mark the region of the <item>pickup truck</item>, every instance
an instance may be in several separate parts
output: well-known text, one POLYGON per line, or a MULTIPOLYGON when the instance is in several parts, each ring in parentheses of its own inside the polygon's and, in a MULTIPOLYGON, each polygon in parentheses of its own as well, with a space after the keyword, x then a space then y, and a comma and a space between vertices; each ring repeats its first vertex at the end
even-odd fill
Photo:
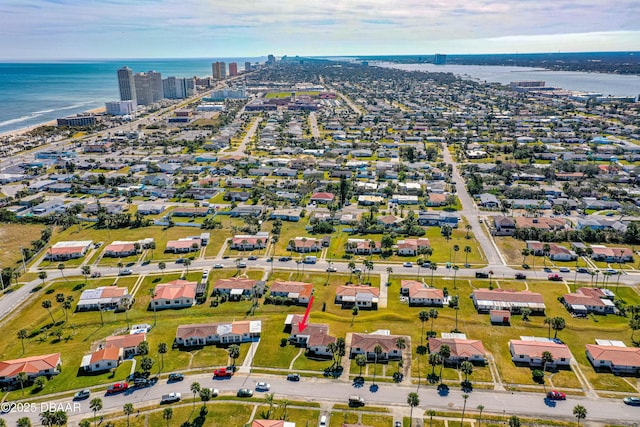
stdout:
POLYGON ((349 397, 348 403, 350 407, 355 407, 364 406, 365 402, 364 398, 356 395, 353 395, 349 397))
POLYGON ((229 378, 233 376, 233 370, 225 368, 219 368, 214 370, 214 378, 222 378, 226 377, 229 378))
POLYGON ((168 394, 162 395, 160 403, 162 404, 169 403, 177 402, 181 400, 181 394, 179 393, 170 393, 168 394))
POLYGON ((563 277, 557 274, 552 274, 548 276, 548 280, 553 281, 562 281, 563 279, 563 277))
POLYGON ((515 279, 526 279, 526 275, 522 273, 516 273, 515 275, 515 279))

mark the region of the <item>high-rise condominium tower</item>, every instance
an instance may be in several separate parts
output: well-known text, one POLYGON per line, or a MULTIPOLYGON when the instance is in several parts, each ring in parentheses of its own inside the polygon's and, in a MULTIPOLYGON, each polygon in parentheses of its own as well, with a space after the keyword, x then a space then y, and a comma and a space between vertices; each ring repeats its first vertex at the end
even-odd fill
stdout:
POLYGON ((124 101, 129 100, 136 100, 136 90, 133 72, 129 67, 123 67, 117 71, 118 81, 120 96, 120 100, 124 101))

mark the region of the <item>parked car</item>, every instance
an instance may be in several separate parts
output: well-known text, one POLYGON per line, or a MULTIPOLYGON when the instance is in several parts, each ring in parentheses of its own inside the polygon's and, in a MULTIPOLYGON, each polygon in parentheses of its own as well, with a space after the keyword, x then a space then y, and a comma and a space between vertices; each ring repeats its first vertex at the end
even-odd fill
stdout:
POLYGON ((522 264, 522 268, 526 269, 530 269, 530 266, 527 264, 522 264))
POLYGON ((221 269, 225 267, 221 264, 215 264, 214 267, 216 269, 221 269))
POLYGON ((612 275, 617 275, 618 273, 619 272, 615 269, 611 268, 607 268, 603 273, 603 274, 612 275))
POLYGON ((475 275, 476 278, 488 278, 489 276, 490 275, 486 272, 476 272, 475 275))
POLYGON ((526 275, 522 273, 516 273, 515 275, 515 279, 526 279, 526 275))
POLYGON ((125 268, 119 272, 119 275, 122 276, 131 275, 133 273, 131 269, 125 268))
POLYGON ((78 391, 74 395, 73 400, 82 400, 87 399, 90 395, 91 394, 90 390, 86 389, 78 391))
POLYGON ((258 259, 258 257, 256 256, 251 255, 253 256, 249 256, 247 259, 251 261, 254 261, 258 259))
POLYGON ((269 391, 270 389, 270 384, 269 384, 265 382, 258 382, 255 387, 256 391, 269 391))
POLYGON ((576 269, 576 272, 579 273, 589 273, 589 270, 588 269, 583 267, 580 267, 576 269))
POLYGON ((411 267, 413 266, 412 262, 404 262, 403 265, 403 267, 411 267))
POLYGON ((571 271, 568 267, 561 267, 560 269, 559 267, 559 272, 568 273, 571 271))
POLYGON ((166 394, 161 397, 160 403, 163 404, 171 403, 180 401, 181 399, 181 393, 171 392, 173 393, 166 394))
POLYGON ((548 280, 553 281, 562 281, 563 279, 563 277, 557 274, 552 274, 548 276, 548 280))
POLYGON ((180 373, 171 373, 168 378, 168 382, 174 382, 183 381, 184 379, 184 375, 180 373))
POLYGON ((181 257, 181 258, 176 259, 175 263, 178 264, 183 264, 185 263, 185 259, 181 257))
POLYGON ((239 262, 238 264, 237 262, 237 267, 240 268, 246 268, 247 266, 248 265, 244 262, 239 262))
POLYGON ((252 397, 253 395, 253 391, 249 389, 245 388, 240 388, 237 393, 237 397, 252 397))
POLYGON ((565 393, 553 390, 554 391, 549 391, 547 394, 547 398, 553 400, 566 400, 566 395, 565 393))
POLYGON ((319 423, 319 427, 326 427, 327 425, 327 417, 326 415, 322 415, 319 423))
POLYGON ((234 371, 226 368, 220 368, 214 370, 214 378, 229 378, 233 376, 234 371))
POLYGON ((337 268, 333 267, 329 267, 325 270, 328 272, 337 272, 337 268))
POLYGON ((116 383, 111 385, 107 388, 106 394, 112 394, 126 391, 128 388, 128 383, 124 382, 120 383, 116 383))
POLYGON ((286 262, 291 260, 292 258, 287 256, 284 256, 277 259, 281 262, 286 262))
POLYGON ((553 271, 548 267, 544 267, 544 272, 550 273, 553 271))
POLYGON ((350 407, 364 406, 365 402, 364 398, 356 395, 349 396, 348 403, 350 407))
POLYGON ((295 382, 300 381, 300 375, 296 373, 292 374, 288 374, 287 376, 287 380, 295 382))
POLYGON ((640 406, 640 399, 639 397, 635 397, 631 396, 629 397, 625 397, 623 400, 624 403, 631 406, 640 406))

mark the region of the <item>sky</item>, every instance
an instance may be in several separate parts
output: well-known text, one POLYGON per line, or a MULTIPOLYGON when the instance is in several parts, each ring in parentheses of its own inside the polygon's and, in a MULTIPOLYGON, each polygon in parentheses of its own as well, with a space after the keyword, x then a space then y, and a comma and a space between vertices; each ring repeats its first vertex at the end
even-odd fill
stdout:
POLYGON ((482 53, 616 51, 640 51, 640 0, 477 0, 0 0, 0 60, 25 59, 170 58, 203 58, 248 57, 268 55, 337 56, 447 53, 451 54, 482 53))

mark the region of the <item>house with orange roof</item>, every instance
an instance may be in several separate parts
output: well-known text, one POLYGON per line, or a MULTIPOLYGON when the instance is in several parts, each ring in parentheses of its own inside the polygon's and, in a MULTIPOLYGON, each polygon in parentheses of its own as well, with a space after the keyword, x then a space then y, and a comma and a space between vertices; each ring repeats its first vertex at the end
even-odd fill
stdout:
POLYGON ((308 323, 306 328, 301 331, 299 325, 303 321, 303 316, 298 314, 289 314, 285 320, 285 330, 290 332, 288 339, 292 344, 305 348, 310 355, 325 357, 330 357, 333 355, 328 348, 329 345, 336 342, 336 338, 329 334, 329 326, 325 324, 308 323))
POLYGON ((81 369, 86 372, 91 372, 91 373, 109 370, 117 368, 123 359, 123 349, 116 347, 111 347, 107 348, 102 348, 90 354, 83 357, 81 364, 81 369))
POLYGON ((91 239, 86 241, 62 241, 55 244, 48 249, 45 254, 45 259, 51 261, 67 261, 65 260, 80 258, 84 256, 90 248, 92 244, 91 239))
POLYGON ((128 358, 138 354, 138 346, 146 340, 146 333, 134 333, 136 334, 118 335, 110 336, 105 339, 102 346, 106 348, 121 348, 123 351, 123 357, 128 358))
MULTIPOLYGON (((402 336, 396 335, 391 335, 389 330, 379 330, 372 333, 352 333, 351 336, 350 358, 352 359, 361 354, 365 355, 368 360, 374 360, 376 357, 374 349, 379 345, 382 349, 382 353, 378 357, 378 361, 393 360, 397 360, 402 358, 402 351, 396 346, 397 340, 402 336)), ((407 340, 407 346, 409 345, 407 340)))
POLYGON ((538 367, 543 366, 542 355, 546 352, 551 353, 554 361, 547 363, 547 367, 569 367, 572 357, 571 353, 567 345, 558 343, 544 338, 526 337, 520 337, 527 339, 515 340, 509 340, 509 348, 512 355, 512 361, 517 364, 525 364, 532 367, 538 367))
POLYGON ((333 193, 325 192, 317 192, 312 195, 310 199, 311 202, 324 203, 328 203, 332 202, 335 198, 335 196, 333 193))
POLYGON ((366 286, 338 286, 336 289, 335 303, 341 305, 341 308, 346 309, 357 307, 361 309, 372 309, 376 310, 378 306, 380 290, 378 287, 366 286))
POLYGON ((149 305, 154 309, 182 308, 194 306, 195 302, 197 283, 179 279, 163 284, 158 284, 155 288, 154 296, 149 305))
POLYGON ((257 235, 235 235, 231 240, 230 249, 235 250, 243 251, 247 250, 264 249, 268 243, 269 235, 268 233, 260 233, 257 235))
POLYGON ((586 354, 588 359, 596 370, 600 370, 605 369, 609 370, 615 374, 640 374, 640 348, 632 347, 627 347, 620 345, 600 345, 586 344, 586 354))
POLYGON ((355 239, 349 238, 345 246, 345 253, 354 253, 358 255, 366 255, 377 254, 382 253, 381 242, 372 240, 362 239, 355 239))
POLYGON ((110 244, 105 247, 103 253, 103 257, 114 257, 119 258, 138 254, 142 249, 149 248, 154 241, 153 238, 148 238, 137 241, 114 241, 110 244))
POLYGON ((254 320, 250 321, 244 321, 226 322, 203 324, 193 324, 181 325, 177 328, 175 340, 176 344, 183 347, 210 345, 215 344, 237 344, 246 342, 257 341, 260 337, 262 324, 260 320, 254 320))
POLYGON ((103 310, 121 310, 128 309, 131 303, 131 297, 126 287, 108 286, 106 287, 99 287, 95 289, 88 289, 83 291, 76 307, 76 311, 103 310))
POLYGON ((419 238, 415 239, 409 239, 399 240, 397 243, 397 254, 401 256, 415 256, 419 254, 422 250, 430 247, 430 242, 428 238, 419 238))
POLYGON ((422 282, 414 280, 401 280, 401 296, 408 297, 409 306, 434 306, 443 307, 445 298, 443 290, 427 286, 422 282))
POLYGON ((271 285, 269 297, 279 297, 284 298, 296 304, 307 305, 313 292, 313 284, 309 283, 292 281, 274 281, 271 285))
POLYGON ((627 248, 623 248, 607 247, 603 245, 591 245, 592 253, 591 258, 596 261, 605 261, 610 263, 633 262, 633 251, 627 248))
POLYGON ((464 338, 450 337, 443 337, 441 338, 429 338, 428 345, 429 353, 438 353, 440 349, 443 345, 447 345, 450 350, 450 356, 444 361, 448 365, 460 366, 458 365, 464 361, 469 361, 478 364, 484 364, 486 360, 486 351, 481 340, 472 340, 464 338))
POLYGON ((590 313, 603 314, 610 314, 615 313, 616 309, 615 305, 612 300, 614 299, 614 294, 607 289, 593 288, 579 288, 576 292, 563 295, 561 301, 570 312, 579 315, 586 315, 590 313))
POLYGON ((60 368, 62 364, 61 357, 61 353, 54 353, 45 355, 27 357, 19 359, 0 361, 0 384, 14 384, 18 382, 17 378, 19 373, 24 372, 30 380, 40 376, 45 376, 49 378, 60 373, 60 368))
POLYGON ((318 252, 322 250, 323 242, 321 239, 319 239, 308 237, 297 237, 293 239, 288 243, 287 250, 292 250, 296 252, 305 253, 314 252, 318 252))

